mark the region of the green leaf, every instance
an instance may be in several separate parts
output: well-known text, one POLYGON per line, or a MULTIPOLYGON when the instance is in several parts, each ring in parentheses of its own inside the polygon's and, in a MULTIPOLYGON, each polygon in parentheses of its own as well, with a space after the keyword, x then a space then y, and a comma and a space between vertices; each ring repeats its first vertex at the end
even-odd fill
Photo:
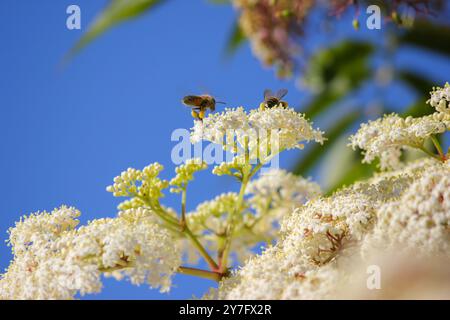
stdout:
POLYGON ((359 88, 366 79, 371 75, 371 71, 368 65, 368 59, 374 48, 369 44, 360 42, 346 41, 334 47, 321 51, 313 57, 309 63, 308 69, 305 73, 304 78, 305 83, 318 92, 311 102, 302 110, 309 118, 314 118, 348 95, 348 93, 359 88))
POLYGON ((431 90, 435 85, 431 80, 426 79, 424 75, 420 74, 420 75, 412 71, 408 70, 400 70, 396 73, 398 74, 398 78, 406 84, 412 89, 416 91, 417 93, 421 95, 428 96, 428 95, 431 90))
POLYGON ((149 9, 163 1, 164 0, 111 0, 109 4, 92 23, 88 30, 71 50, 68 55, 71 56, 77 53, 95 39, 108 30, 117 25, 123 22, 137 17, 148 11, 149 9))
POLYGON ((241 28, 238 22, 239 21, 235 21, 225 46, 225 55, 226 57, 230 57, 235 54, 238 49, 245 43, 246 39, 246 37, 241 28))
POLYGON ((310 147, 305 155, 297 162, 292 171, 296 174, 300 175, 304 175, 317 164, 318 164, 321 158, 332 145, 338 140, 340 136, 346 133, 352 126, 356 124, 360 116, 360 112, 356 111, 346 115, 337 121, 334 126, 326 130, 327 134, 326 135, 327 140, 325 141, 324 145, 315 144, 310 147))
POLYGON ((349 136, 346 134, 342 134, 332 146, 328 147, 327 153, 325 154, 323 159, 320 164, 320 169, 319 180, 325 191, 326 190, 333 186, 341 180, 347 174, 349 169, 355 161, 355 152, 352 148, 348 146, 349 140, 348 141, 349 136))
POLYGON ((312 101, 301 110, 302 113, 305 113, 308 118, 312 119, 318 117, 319 115, 327 110, 349 94, 353 90, 351 89, 356 89, 357 85, 355 85, 351 88, 347 88, 347 90, 339 91, 341 90, 326 90, 319 94, 314 97, 312 101))
POLYGON ((415 102, 402 113, 402 116, 406 117, 407 116, 419 117, 430 114, 434 112, 433 108, 426 104, 426 100, 428 100, 429 92, 435 84, 432 81, 427 79, 423 76, 411 71, 406 70, 402 70, 398 72, 398 78, 417 93, 420 97, 415 102))
POLYGON ((334 185, 328 189, 326 194, 329 195, 336 191, 344 186, 348 186, 354 183, 354 182, 366 179, 372 176, 374 171, 376 171, 376 163, 366 164, 361 163, 360 157, 355 157, 355 161, 351 164, 348 165, 346 174, 344 174, 341 180, 334 185))
POLYGON ((441 54, 446 55, 450 55, 450 26, 442 24, 436 24, 432 23, 428 20, 423 19, 415 21, 414 26, 406 31, 399 39, 400 43, 404 44, 408 44, 420 47, 424 49, 434 51, 441 54))
POLYGON ((354 74, 358 75, 362 72, 358 67, 363 67, 366 71, 368 67, 366 63, 368 58, 373 51, 373 47, 370 43, 353 41, 343 41, 332 47, 321 50, 313 55, 311 59, 308 62, 308 67, 304 74, 303 79, 306 84, 314 89, 323 91, 331 85, 337 79, 341 78, 341 73, 347 73, 347 77, 354 74))
POLYGON ((420 117, 431 114, 435 111, 431 106, 429 106, 425 103, 425 99, 419 99, 410 106, 403 112, 401 114, 402 117, 412 116, 413 117, 420 117))

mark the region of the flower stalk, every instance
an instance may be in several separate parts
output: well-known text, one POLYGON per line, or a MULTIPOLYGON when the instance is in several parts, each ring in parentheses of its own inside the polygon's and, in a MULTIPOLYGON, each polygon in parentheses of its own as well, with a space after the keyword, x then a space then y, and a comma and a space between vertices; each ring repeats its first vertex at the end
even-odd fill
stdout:
POLYGON ((431 136, 430 138, 439 154, 441 161, 446 161, 447 159, 446 155, 445 155, 441 146, 436 136, 431 136))
POLYGON ((227 229, 226 234, 225 242, 223 248, 219 251, 220 267, 220 272, 227 272, 228 268, 228 260, 230 253, 231 246, 233 233, 234 229, 234 222, 235 216, 239 214, 242 210, 246 188, 249 180, 250 174, 249 166, 246 164, 243 171, 241 187, 239 193, 238 198, 234 212, 230 213, 228 217, 227 229))
POLYGON ((182 274, 200 277, 203 278, 212 280, 218 282, 222 279, 223 275, 222 273, 215 271, 210 271, 196 268, 181 266, 177 269, 177 273, 182 274))
POLYGON ((212 271, 218 271, 219 267, 212 257, 211 257, 207 251, 202 245, 195 235, 191 232, 189 228, 186 226, 184 233, 191 241, 191 242, 201 255, 206 261, 210 267, 212 271))
POLYGON ((183 232, 186 228, 186 192, 186 188, 185 186, 182 190, 182 194, 181 209, 181 217, 180 221, 181 231, 183 232))

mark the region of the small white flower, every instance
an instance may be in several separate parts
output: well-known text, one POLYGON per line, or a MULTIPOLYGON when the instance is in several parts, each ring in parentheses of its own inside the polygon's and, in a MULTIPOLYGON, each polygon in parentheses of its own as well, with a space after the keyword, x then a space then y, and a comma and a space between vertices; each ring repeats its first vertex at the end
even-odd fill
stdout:
POLYGON ((262 110, 258 109, 252 110, 248 113, 241 107, 234 109, 226 109, 223 112, 210 114, 202 121, 195 121, 191 134, 191 142, 196 143, 203 140, 223 145, 224 150, 242 154, 246 149, 251 159, 257 158, 264 162, 273 156, 285 149, 302 148, 304 142, 314 141, 322 144, 324 140, 323 133, 319 130, 313 129, 310 122, 305 119, 304 115, 298 113, 293 109, 279 106, 270 109, 262 110))

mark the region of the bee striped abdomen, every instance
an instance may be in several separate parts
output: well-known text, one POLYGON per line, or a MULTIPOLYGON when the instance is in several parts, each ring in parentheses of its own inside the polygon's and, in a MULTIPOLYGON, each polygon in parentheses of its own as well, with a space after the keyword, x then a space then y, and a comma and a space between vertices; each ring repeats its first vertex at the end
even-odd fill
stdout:
POLYGON ((199 106, 202 102, 203 104, 203 99, 201 97, 197 96, 189 95, 191 96, 185 96, 183 99, 183 103, 187 105, 195 106, 199 106))
POLYGON ((278 105, 280 101, 278 101, 280 100, 274 97, 270 98, 269 97, 266 101, 266 104, 268 108, 272 108, 278 105))
POLYGON ((182 100, 183 104, 184 104, 192 108, 196 112, 192 114, 195 119, 196 118, 203 119, 205 116, 205 114, 208 109, 212 112, 215 110, 216 101, 212 96, 208 95, 202 95, 198 96, 192 95, 188 95, 190 96, 185 96, 182 100))

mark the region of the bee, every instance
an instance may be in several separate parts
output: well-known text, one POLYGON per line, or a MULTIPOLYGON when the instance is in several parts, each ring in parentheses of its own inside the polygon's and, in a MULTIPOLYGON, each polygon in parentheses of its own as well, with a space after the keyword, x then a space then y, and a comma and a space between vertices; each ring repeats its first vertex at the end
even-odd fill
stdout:
POLYGON ((275 96, 272 91, 268 89, 267 88, 264 92, 264 100, 265 101, 260 104, 260 110, 264 110, 267 108, 272 108, 276 106, 280 105, 285 108, 289 105, 287 102, 280 100, 288 93, 288 89, 282 89, 277 92, 275 96))
POLYGON ((203 120, 205 116, 205 114, 208 109, 212 112, 215 111, 215 107, 217 103, 224 104, 226 102, 217 101, 210 95, 204 94, 206 95, 198 95, 200 96, 193 95, 189 95, 184 97, 182 101, 185 105, 192 108, 191 115, 192 113, 193 118, 203 120))

